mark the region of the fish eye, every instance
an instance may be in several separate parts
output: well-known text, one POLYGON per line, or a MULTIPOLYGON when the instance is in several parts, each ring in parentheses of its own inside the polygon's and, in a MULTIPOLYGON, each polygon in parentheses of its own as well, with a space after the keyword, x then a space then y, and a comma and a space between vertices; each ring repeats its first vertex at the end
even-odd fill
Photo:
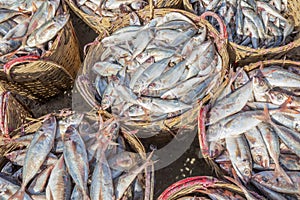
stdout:
POLYGON ((118 126, 115 122, 112 126, 113 129, 116 129, 118 126))
POLYGON ((262 177, 262 179, 264 182, 268 182, 268 178, 264 177, 262 177))
POLYGON ((283 95, 282 94, 278 94, 277 97, 279 100, 283 99, 283 95))
POLYGON ((265 84, 265 82, 263 81, 259 81, 259 86, 264 86, 265 84))
POLYGON ((261 156, 256 156, 255 159, 258 163, 259 162, 262 160, 261 156))
POLYGON ((249 169, 245 169, 244 172, 245 177, 246 176, 250 176, 251 175, 251 171, 249 169))

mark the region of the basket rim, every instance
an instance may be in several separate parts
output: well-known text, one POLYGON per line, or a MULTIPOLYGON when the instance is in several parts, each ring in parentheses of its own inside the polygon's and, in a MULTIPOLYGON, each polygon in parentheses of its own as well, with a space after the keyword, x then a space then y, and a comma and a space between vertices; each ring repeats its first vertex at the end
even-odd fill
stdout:
MULTIPOLYGON (((206 26, 209 32, 207 37, 213 37, 214 43, 216 45, 218 54, 220 55, 222 59, 221 84, 227 84, 228 81, 225 79, 229 64, 229 54, 227 50, 228 44, 227 38, 222 37, 218 31, 206 20, 192 13, 182 10, 171 8, 160 8, 158 9, 154 9, 153 11, 145 9, 141 10, 137 12, 138 16, 142 19, 146 19, 147 17, 151 18, 152 12, 154 18, 165 15, 172 12, 176 12, 181 14, 187 17, 193 21, 197 27, 202 26, 206 26)), ((87 66, 86 58, 91 57, 95 48, 101 48, 101 39, 105 37, 107 33, 101 33, 96 39, 96 43, 91 45, 86 56, 83 62, 83 68, 82 73, 87 75, 90 71, 91 66, 87 66)), ((159 121, 164 128, 170 129, 167 127, 172 127, 178 121, 182 115, 176 117, 159 121)), ((208 94, 203 98, 196 103, 197 106, 188 111, 190 111, 194 109, 198 110, 200 105, 206 103, 212 96, 212 94, 208 94)), ((129 22, 129 14, 120 19, 121 22, 119 28, 121 28, 130 25, 127 23, 126 25, 124 22, 129 22), (126 20, 127 17, 127 21, 126 20)), ((148 126, 149 124, 153 124, 153 122, 135 122, 134 124, 138 126, 148 126)))

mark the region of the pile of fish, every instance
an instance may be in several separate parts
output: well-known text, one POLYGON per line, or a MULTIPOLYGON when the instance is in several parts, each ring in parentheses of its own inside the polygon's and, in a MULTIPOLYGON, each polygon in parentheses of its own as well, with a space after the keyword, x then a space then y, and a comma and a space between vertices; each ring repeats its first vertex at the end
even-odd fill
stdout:
POLYGON ((118 14, 123 13, 129 13, 133 11, 141 10, 142 9, 147 5, 148 5, 148 1, 146 0, 127 0, 123 1, 117 0, 76 0, 75 2, 79 9, 83 11, 85 13, 93 16, 97 15, 101 17, 116 17, 118 14))
POLYGON ((235 170, 238 176, 245 184, 250 182, 256 186, 260 191, 270 199, 294 199, 299 198, 300 190, 300 125, 300 114, 299 110, 300 100, 299 94, 300 78, 300 68, 296 66, 283 67, 274 65, 255 69, 247 73, 242 69, 238 69, 231 82, 216 99, 207 114, 207 118, 206 125, 208 126, 205 134, 208 142, 209 156, 222 168, 231 173, 232 168, 235 170))
POLYGON ((192 0, 191 2, 194 12, 199 15, 200 15, 206 11, 212 11, 222 17, 227 28, 229 40, 230 41, 240 45, 246 46, 257 49, 258 48, 270 48, 287 44, 292 41, 292 37, 288 37, 293 33, 294 27, 294 20, 286 17, 289 11, 287 4, 287 0, 262 0, 258 1, 254 0, 223 0, 225 1, 217 0, 210 1, 208 0, 192 0))
POLYGON ((19 147, 5 155, 8 161, 2 168, 0 174, 0 199, 43 199, 124 199, 142 199, 146 196, 145 183, 150 186, 149 182, 145 181, 145 177, 141 172, 153 163, 150 158, 144 159, 138 154, 127 151, 128 147, 123 137, 119 132, 119 123, 112 119, 103 122, 100 117, 100 121, 94 121, 87 117, 81 114, 74 114, 61 120, 57 120, 55 116, 50 115, 43 122, 41 126, 35 133, 12 138, 5 142, 14 144, 19 147))
POLYGON ((190 19, 179 13, 171 12, 162 17, 157 17, 144 26, 136 25, 129 26, 119 29, 110 36, 103 38, 100 44, 103 48, 100 54, 92 56, 98 58, 91 67, 97 76, 95 83, 96 88, 100 97, 102 110, 110 108, 112 113, 120 119, 125 119, 126 123, 139 122, 154 122, 177 116, 191 109, 195 103, 209 93, 221 83, 222 59, 217 51, 213 40, 207 37, 207 31, 205 26, 197 27, 190 19))
POLYGON ((19 56, 29 55, 36 55, 40 56, 50 49, 54 39, 57 34, 66 24, 69 19, 69 14, 65 14, 61 5, 60 0, 53 0, 49 1, 41 0, 36 1, 22 0, 12 0, 10 1, 0 0, 0 65, 4 64, 10 60, 19 56))

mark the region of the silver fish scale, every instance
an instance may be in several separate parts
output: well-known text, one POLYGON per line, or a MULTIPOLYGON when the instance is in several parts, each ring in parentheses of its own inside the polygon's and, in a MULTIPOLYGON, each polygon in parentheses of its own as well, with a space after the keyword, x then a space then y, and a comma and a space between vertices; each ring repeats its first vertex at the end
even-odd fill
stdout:
POLYGON ((231 162, 228 173, 232 173, 231 168, 235 170, 239 178, 244 182, 246 187, 247 182, 253 183, 262 194, 268 199, 283 199, 283 194, 292 199, 293 194, 299 193, 300 145, 300 133, 299 124, 300 120, 299 107, 295 106, 299 104, 299 96, 297 93, 300 83, 298 83, 300 76, 299 72, 293 68, 298 69, 298 66, 281 67, 274 65, 269 65, 261 69, 257 69, 247 72, 240 68, 235 72, 230 73, 230 83, 221 94, 223 98, 217 99, 207 114, 207 118, 206 139, 211 140, 208 144, 210 148, 210 154, 217 164, 224 168, 226 163, 231 162), (226 145, 220 146, 215 145, 223 142, 225 137, 226 145), (247 113, 254 113, 258 113, 255 116, 247 115, 247 113), (240 116, 245 116, 239 120, 238 125, 236 121, 240 116), (230 130, 224 136, 224 130, 230 130), (237 141, 243 138, 243 141, 237 141), (212 140, 219 137, 220 139, 212 140), (230 90, 226 89, 230 86, 230 90))
POLYGON ((192 105, 209 93, 221 83, 215 79, 221 76, 222 64, 222 59, 216 50, 213 41, 207 37, 207 32, 206 27, 198 27, 188 18, 181 14, 172 12, 159 19, 156 18, 141 26, 134 25, 119 29, 116 33, 104 38, 101 42, 104 46, 102 51, 96 53, 99 58, 105 57, 105 61, 98 61, 91 67, 94 69, 98 66, 103 66, 101 69, 107 73, 98 70, 96 74, 106 77, 107 86, 105 90, 102 85, 99 85, 99 78, 97 78, 97 90, 102 98, 101 104, 103 109, 107 109, 111 107, 113 114, 123 118, 129 118, 128 123, 138 121, 143 121, 148 122, 162 120, 185 112, 191 109, 192 105), (128 63, 136 63, 134 68, 129 67, 128 63), (182 27, 175 29, 172 27, 182 27), (123 33, 129 37, 124 37, 123 33), (191 86, 195 86, 194 90, 191 86))
MULTIPOLYGON (((188 1, 192 5, 195 14, 200 15, 206 11, 212 11, 219 15, 224 21, 227 28, 229 41, 233 42, 240 45, 257 49, 258 48, 271 48, 287 44, 293 37, 292 33, 295 25, 293 21, 284 17, 288 12, 287 1, 277 0, 266 1, 262 0, 255 1, 253 0, 220 0, 206 1, 202 0, 194 1, 188 1)), ((213 19, 209 19, 212 24, 219 29, 219 25, 213 19)))

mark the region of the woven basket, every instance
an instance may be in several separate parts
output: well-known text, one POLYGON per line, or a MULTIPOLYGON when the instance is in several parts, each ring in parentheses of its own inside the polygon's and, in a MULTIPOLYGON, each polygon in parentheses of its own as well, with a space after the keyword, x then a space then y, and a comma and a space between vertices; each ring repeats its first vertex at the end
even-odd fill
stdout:
MULTIPOLYGON (((230 60, 240 66, 262 60, 271 59, 280 59, 284 57, 286 53, 287 53, 300 46, 300 31, 295 37, 293 42, 285 45, 273 48, 264 48, 256 49, 245 46, 239 45, 233 42, 229 42, 229 49, 230 60)), ((300 4, 300 0, 288 0, 288 7, 289 11, 290 12, 286 13, 286 17, 294 19, 295 25, 295 29, 299 31, 300 21, 299 8, 300 4)), ((187 11, 194 12, 189 0, 183 0, 184 7, 187 11)))
POLYGON ((0 119, 0 135, 3 136, 3 135, 8 136, 11 132, 20 127, 25 123, 27 118, 32 116, 30 114, 26 109, 26 108, 17 101, 10 92, 6 91, 4 87, 0 84, 0 106, 1 104, 0 111, 1 114, 0 119))
MULTIPOLYGON (((177 12, 182 14, 188 17, 192 20, 199 25, 205 25, 208 30, 208 35, 214 39, 217 47, 218 53, 221 55, 223 63, 222 76, 222 82, 226 74, 229 60, 229 56, 227 50, 227 41, 226 30, 221 34, 209 24, 209 22, 203 19, 207 14, 202 18, 188 12, 182 10, 172 9, 155 9, 152 11, 145 10, 137 12, 138 16, 143 20, 148 19, 154 17, 159 17, 171 12, 177 12)), ((85 90, 80 93, 87 103, 88 102, 91 107, 97 108, 98 106, 95 97, 95 88, 91 88, 92 83, 94 80, 95 76, 92 72, 91 68, 98 59, 98 55, 102 52, 102 48, 101 43, 97 43, 90 46, 86 57, 84 61, 83 69, 81 77, 87 79, 84 86, 80 79, 76 80, 76 85, 81 85, 80 90, 85 90)), ((134 126, 129 128, 133 130, 138 128, 139 130, 147 132, 151 131, 153 135, 156 134, 154 130, 163 130, 168 131, 171 129, 177 129, 182 126, 179 124, 194 124, 196 123, 199 106, 195 106, 195 108, 177 117, 172 118, 165 120, 161 120, 154 123, 140 123, 136 122, 134 126)), ((115 24, 119 24, 113 29, 121 28, 129 25, 129 16, 125 16, 122 20, 120 20, 115 24)), ((211 95, 207 95, 201 100, 201 104, 206 103, 211 97, 211 95)), ((100 35, 97 41, 100 41, 104 35, 100 35)), ((219 88, 214 88, 213 95, 219 88)), ((226 85, 226 80, 222 83, 226 85)))
POLYGON ((261 67, 261 66, 266 67, 271 65, 275 65, 283 67, 292 66, 300 67, 300 62, 296 61, 288 60, 263 60, 265 61, 261 61, 244 66, 244 70, 247 72, 248 72, 254 69, 261 67))
POLYGON ((181 180, 173 184, 166 189, 158 198, 158 200, 175 200, 181 197, 185 197, 189 196, 193 197, 195 194, 204 195, 212 191, 209 190, 216 189, 222 189, 225 191, 230 191, 234 193, 236 193, 244 197, 243 193, 244 194, 242 190, 237 186, 231 183, 225 182, 217 179, 213 177, 205 176, 195 176, 197 177, 192 177, 181 180))
POLYGON ((4 65, 3 69, 0 69, 0 83, 8 90, 35 100, 43 100, 56 95, 72 87, 75 76, 81 65, 78 42, 70 20, 67 25, 60 31, 56 37, 50 50, 41 57, 31 55, 20 57, 10 61, 4 65))
MULTIPOLYGON (((111 32, 115 26, 114 21, 116 17, 120 17, 122 18, 125 14, 125 16, 128 14, 124 13, 123 15, 117 15, 114 17, 101 17, 97 15, 92 16, 85 13, 76 6, 75 0, 66 0, 66 2, 76 15, 80 18, 90 27, 96 32, 99 34, 104 32, 102 31, 108 31, 110 34, 111 32)), ((182 4, 181 0, 169 0, 171 1, 163 0, 158 0, 156 8, 181 8, 182 4)), ((150 5, 152 2, 153 4, 152 0, 149 0, 150 5)), ((145 9, 149 8, 149 6, 146 6, 145 9)))

